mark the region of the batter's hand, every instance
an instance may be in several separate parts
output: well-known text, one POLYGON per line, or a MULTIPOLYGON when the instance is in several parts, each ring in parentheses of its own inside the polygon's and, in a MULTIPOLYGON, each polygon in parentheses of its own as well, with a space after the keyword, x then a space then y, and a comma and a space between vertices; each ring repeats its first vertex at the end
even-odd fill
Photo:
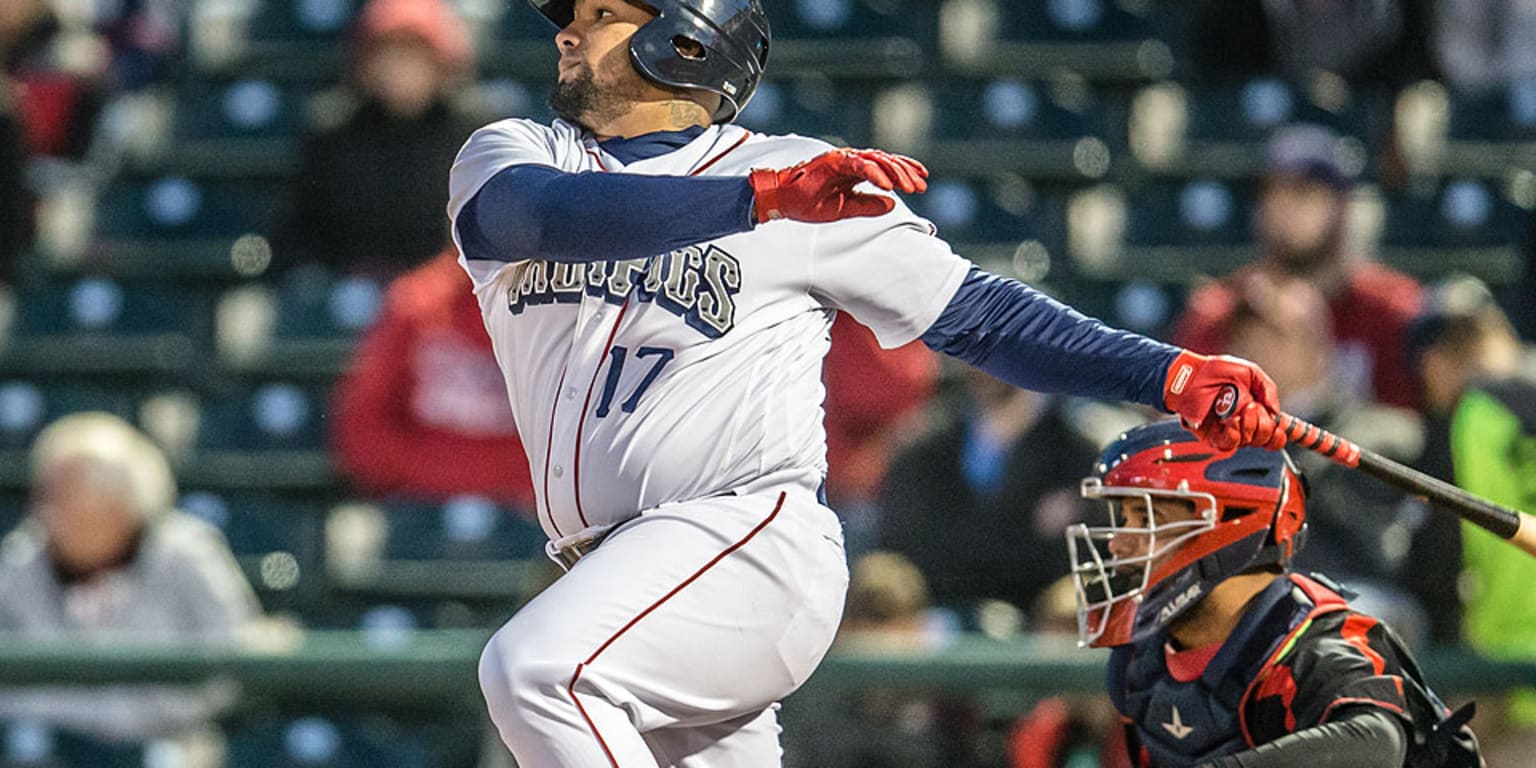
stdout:
POLYGON ((1276 415, 1279 409, 1277 386, 1258 366, 1246 360, 1230 356, 1207 357, 1184 350, 1168 369, 1164 390, 1166 408, 1180 416, 1185 427, 1219 450, 1227 451, 1246 446, 1258 446, 1273 450, 1283 447, 1288 439, 1278 426, 1276 415))
POLYGON ((894 200, 887 196, 853 191, 856 185, 868 182, 881 189, 912 194, 926 191, 928 170, 914 159, 877 150, 854 150, 845 148, 824 153, 810 160, 782 170, 762 169, 752 171, 749 180, 755 194, 754 211, 758 224, 781 218, 814 223, 825 223, 847 218, 880 216, 894 209, 894 200))

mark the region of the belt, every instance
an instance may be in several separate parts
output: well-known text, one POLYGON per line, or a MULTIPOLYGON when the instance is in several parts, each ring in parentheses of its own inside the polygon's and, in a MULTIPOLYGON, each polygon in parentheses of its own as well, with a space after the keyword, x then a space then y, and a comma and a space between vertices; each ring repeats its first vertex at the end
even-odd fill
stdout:
POLYGON ((564 570, 568 571, 583 557, 595 550, 601 543, 619 524, 591 527, 572 535, 546 542, 546 555, 564 570))
MULTIPOLYGON (((566 571, 570 570, 580 559, 594 551, 618 526, 627 521, 601 526, 594 526, 557 540, 547 541, 545 547, 547 556, 566 571)), ((816 498, 823 506, 827 505, 826 484, 824 480, 816 490, 816 498)))

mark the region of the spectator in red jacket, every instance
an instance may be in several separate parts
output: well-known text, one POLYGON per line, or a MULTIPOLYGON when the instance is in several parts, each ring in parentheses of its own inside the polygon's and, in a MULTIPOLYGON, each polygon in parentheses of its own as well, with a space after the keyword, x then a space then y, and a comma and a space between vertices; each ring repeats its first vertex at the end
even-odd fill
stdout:
POLYGON ((1325 296, 1338 343, 1340 386, 1353 395, 1400 407, 1417 408, 1419 396, 1406 355, 1405 330, 1421 306, 1422 288, 1415 280, 1350 249, 1346 221, 1353 178, 1336 135, 1320 126, 1296 125, 1279 130, 1269 142, 1263 192, 1253 218, 1259 258, 1230 276, 1194 290, 1182 316, 1176 323, 1173 342, 1209 355, 1224 352, 1229 345, 1232 316, 1240 298, 1238 289, 1257 271, 1301 278, 1325 296))
POLYGON ((353 362, 336 389, 332 441, 334 453, 343 474, 365 493, 437 500, 465 493, 479 494, 533 513, 534 505, 529 466, 515 428, 502 379, 468 279, 456 262, 456 254, 451 248, 391 284, 380 319, 363 337, 353 362))
POLYGON ((933 393, 939 370, 937 357, 919 342, 891 350, 882 350, 872 332, 841 313, 832 326, 830 350, 825 360, 823 378, 827 391, 825 404, 829 470, 828 491, 835 506, 870 502, 877 494, 901 427, 919 415, 933 393))

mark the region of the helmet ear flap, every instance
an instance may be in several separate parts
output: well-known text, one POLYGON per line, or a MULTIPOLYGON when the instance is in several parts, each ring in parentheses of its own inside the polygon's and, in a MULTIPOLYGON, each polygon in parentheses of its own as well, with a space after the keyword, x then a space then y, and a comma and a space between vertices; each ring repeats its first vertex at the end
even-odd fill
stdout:
POLYGON ((1274 543, 1280 547, 1282 564, 1288 562, 1299 550, 1303 540, 1302 533, 1305 527, 1305 504, 1310 485, 1306 476, 1282 450, 1285 462, 1280 496, 1271 535, 1274 543))

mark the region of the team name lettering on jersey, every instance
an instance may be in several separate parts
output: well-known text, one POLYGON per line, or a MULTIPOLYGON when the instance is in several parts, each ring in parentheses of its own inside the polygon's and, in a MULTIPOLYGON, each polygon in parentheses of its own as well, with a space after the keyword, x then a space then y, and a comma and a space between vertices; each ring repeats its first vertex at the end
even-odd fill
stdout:
POLYGON ((735 297, 741 289, 742 279, 739 259, 715 246, 690 246, 647 259, 585 263, 531 261, 518 264, 506 292, 508 311, 519 316, 527 307, 561 303, 578 303, 584 295, 604 298, 609 303, 621 305, 632 292, 637 301, 652 302, 683 319, 686 324, 709 338, 719 338, 734 327, 736 312, 735 297))

